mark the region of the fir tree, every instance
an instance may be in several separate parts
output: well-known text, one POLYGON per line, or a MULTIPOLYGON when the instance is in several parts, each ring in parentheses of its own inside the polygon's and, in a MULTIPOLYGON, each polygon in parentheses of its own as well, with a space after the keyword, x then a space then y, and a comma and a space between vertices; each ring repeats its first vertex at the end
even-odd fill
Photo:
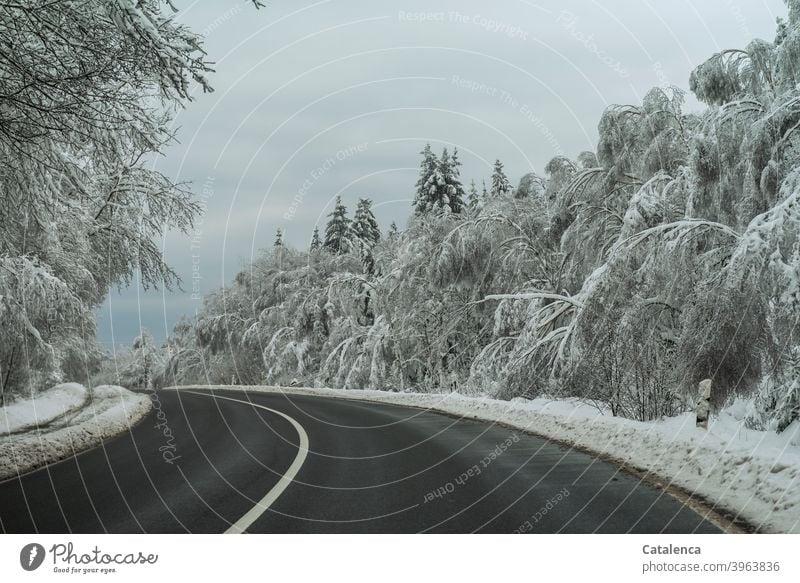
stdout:
POLYGON ((512 189, 510 182, 504 172, 502 162, 498 159, 495 163, 492 177, 491 193, 494 196, 511 193, 512 189))
POLYGON ((387 232, 387 240, 394 241, 399 235, 399 231, 396 222, 392 221, 387 232))
POLYGON ((487 200, 488 196, 489 196, 485 180, 483 180, 482 183, 482 200, 487 200))
POLYGON ((310 247, 310 251, 317 251, 320 249, 322 244, 321 241, 318 227, 315 226, 312 236, 310 247))
POLYGON ((283 234, 281 229, 277 229, 276 236, 274 243, 274 247, 282 247, 283 245, 283 234))
POLYGON ((328 215, 330 219, 326 226, 324 246, 327 249, 336 254, 344 254, 352 251, 352 240, 351 221, 347 216, 347 208, 342 204, 341 197, 337 196, 334 210, 328 215))

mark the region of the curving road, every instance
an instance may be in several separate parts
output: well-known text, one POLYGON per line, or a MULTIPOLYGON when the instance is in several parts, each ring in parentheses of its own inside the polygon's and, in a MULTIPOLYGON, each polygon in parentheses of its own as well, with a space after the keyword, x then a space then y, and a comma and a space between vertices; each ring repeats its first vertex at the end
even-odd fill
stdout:
POLYGON ((131 430, 94 449, 26 475, 0 483, 0 530, 10 533, 303 532, 318 533, 365 532, 433 532, 708 533, 720 530, 684 504, 608 463, 541 438, 498 426, 395 405, 296 395, 195 389, 159 392, 160 408, 131 430))

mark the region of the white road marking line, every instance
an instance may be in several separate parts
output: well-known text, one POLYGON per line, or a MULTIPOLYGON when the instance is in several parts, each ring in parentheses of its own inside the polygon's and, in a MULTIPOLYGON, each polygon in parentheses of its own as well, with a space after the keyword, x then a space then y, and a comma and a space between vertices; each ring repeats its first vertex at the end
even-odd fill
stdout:
POLYGON ((249 511, 226 530, 224 534, 236 534, 245 533, 250 526, 273 504, 293 480, 298 473, 306 458, 309 450, 309 440, 306 431, 295 419, 277 410, 245 400, 236 399, 223 396, 187 390, 183 392, 210 397, 216 399, 224 399, 249 405, 260 408, 275 414, 285 419, 292 424, 299 436, 299 450, 293 462, 275 486, 249 511))

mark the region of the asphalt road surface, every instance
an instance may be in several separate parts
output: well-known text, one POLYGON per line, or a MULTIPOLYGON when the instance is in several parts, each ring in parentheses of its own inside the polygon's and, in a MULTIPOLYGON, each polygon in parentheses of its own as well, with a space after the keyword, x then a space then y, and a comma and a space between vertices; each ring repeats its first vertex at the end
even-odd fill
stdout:
POLYGON ((11 533, 116 533, 223 532, 282 533, 407 532, 666 533, 719 532, 718 528, 675 498, 593 456, 505 427, 400 406, 340 399, 250 392, 193 390, 159 391, 160 407, 129 431, 77 456, 0 484, 0 531, 11 533))

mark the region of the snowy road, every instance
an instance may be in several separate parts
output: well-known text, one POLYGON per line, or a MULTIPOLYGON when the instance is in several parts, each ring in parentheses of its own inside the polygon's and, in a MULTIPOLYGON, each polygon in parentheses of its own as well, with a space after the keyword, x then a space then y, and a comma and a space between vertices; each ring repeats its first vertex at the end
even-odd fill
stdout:
POLYGON ((718 528, 675 499, 611 465, 560 445, 507 428, 394 405, 293 395, 216 391, 217 398, 200 389, 196 391, 162 391, 153 413, 130 431, 96 448, 44 469, 0 483, 0 528, 6 532, 273 532, 719 532, 718 528))

